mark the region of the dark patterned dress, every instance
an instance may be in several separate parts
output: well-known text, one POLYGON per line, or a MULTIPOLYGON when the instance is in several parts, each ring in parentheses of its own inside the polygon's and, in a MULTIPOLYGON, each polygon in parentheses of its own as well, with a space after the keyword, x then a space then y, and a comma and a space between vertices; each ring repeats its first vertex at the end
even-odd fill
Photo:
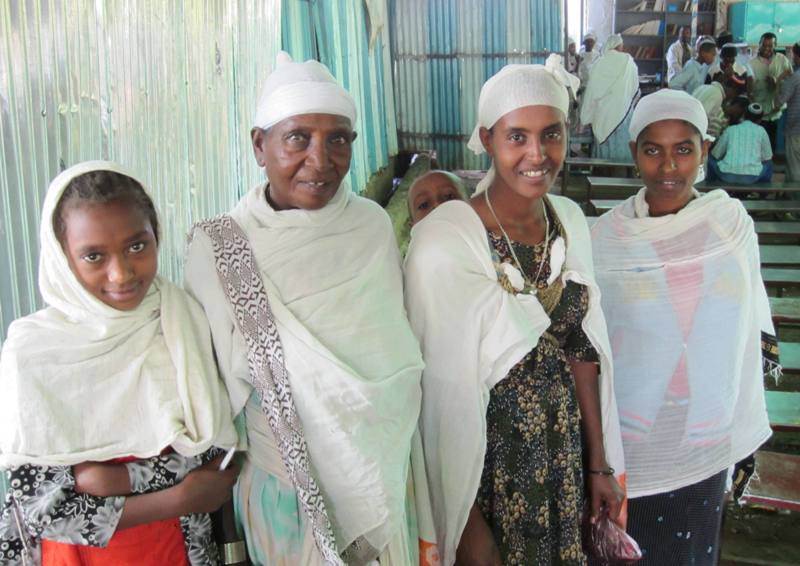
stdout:
MULTIPOLYGON (((551 325, 534 350, 524 357, 491 392, 487 413, 487 450, 477 500, 478 505, 493 532, 504 565, 586 564, 586 559, 581 548, 580 520, 583 498, 582 447, 579 409, 569 361, 597 361, 597 354, 580 326, 588 309, 588 291, 585 286, 569 281, 564 287, 550 315, 551 325)), ((544 250, 544 243, 534 246, 512 243, 529 281, 535 278, 541 261, 546 261, 536 286, 545 289, 550 270, 549 258, 552 242, 561 230, 554 216, 550 213, 552 229, 549 248, 544 250)), ((489 242, 496 255, 495 260, 516 264, 503 237, 489 233, 489 242)))
MULTIPOLYGON (((40 540, 44 539, 70 544, 106 547, 113 536, 124 507, 125 497, 97 497, 75 491, 75 480, 70 466, 46 466, 22 465, 0 470, 8 481, 8 490, 4 501, 0 501, 0 564, 11 566, 26 564, 39 564, 41 553, 40 540), (27 548, 28 562, 22 557, 27 548)), ((185 457, 175 453, 136 461, 126 464, 133 495, 163 490, 181 482, 190 471, 223 453, 219 448, 213 448, 198 456, 185 457)), ((210 517, 206 514, 193 514, 180 517, 180 524, 189 564, 193 566, 215 566, 221 562, 213 536, 210 517)))

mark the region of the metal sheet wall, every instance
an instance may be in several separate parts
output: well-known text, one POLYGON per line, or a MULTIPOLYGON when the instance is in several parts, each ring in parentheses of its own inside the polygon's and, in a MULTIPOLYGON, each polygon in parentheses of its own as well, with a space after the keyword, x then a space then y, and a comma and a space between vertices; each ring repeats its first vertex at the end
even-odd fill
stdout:
POLYGON ((372 0, 365 2, 350 0, 285 0, 282 29, 283 46, 296 60, 317 59, 328 66, 333 74, 355 98, 358 114, 356 129, 359 135, 354 145, 353 159, 349 178, 352 189, 361 193, 372 174, 388 164, 390 156, 397 154, 397 131, 392 82, 386 0, 372 0), (374 36, 371 43, 371 31, 374 36))
POLYGON ((249 131, 259 88, 270 69, 280 42, 281 0, 231 2, 224 0, 165 2, 158 0, 18 0, 0 2, 0 341, 10 321, 41 306, 36 283, 40 205, 49 181, 62 169, 85 159, 113 159, 127 165, 151 188, 163 219, 161 274, 180 282, 185 235, 192 222, 230 208, 244 191, 260 178, 249 144, 249 131))
POLYGON ((562 42, 562 3, 558 0, 391 0, 390 17, 392 32, 392 57, 399 143, 402 150, 432 148, 436 150, 440 165, 449 169, 464 168, 472 169, 485 168, 488 163, 485 157, 477 157, 465 147, 477 118, 477 100, 482 83, 507 63, 543 63, 550 52, 558 51, 562 42))

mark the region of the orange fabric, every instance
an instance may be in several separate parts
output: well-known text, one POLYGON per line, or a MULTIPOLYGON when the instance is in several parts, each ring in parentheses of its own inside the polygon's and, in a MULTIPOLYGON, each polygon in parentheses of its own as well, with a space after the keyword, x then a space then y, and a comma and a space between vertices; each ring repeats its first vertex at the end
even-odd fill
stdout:
POLYGON ((441 566, 441 563, 437 546, 433 543, 420 539, 419 540, 419 562, 420 566, 441 566))
POLYGON ((42 566, 189 566, 179 518, 169 520, 158 521, 123 530, 115 533, 107 547, 101 548, 60 543, 46 540, 42 540, 42 566))

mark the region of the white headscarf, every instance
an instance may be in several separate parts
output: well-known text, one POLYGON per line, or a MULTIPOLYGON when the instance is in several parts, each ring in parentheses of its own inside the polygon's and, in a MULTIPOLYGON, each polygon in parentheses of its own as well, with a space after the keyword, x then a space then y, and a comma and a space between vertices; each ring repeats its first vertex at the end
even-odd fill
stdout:
MULTIPOLYGON (((580 80, 563 68, 561 55, 551 54, 546 61, 546 65, 516 64, 507 65, 483 84, 479 97, 478 108, 478 120, 467 146, 478 156, 485 152, 479 133, 482 127, 489 129, 503 116, 522 107, 537 105, 551 106, 560 110, 566 118, 569 112, 570 97, 567 88, 571 88, 574 94, 580 85, 580 80)), ((495 176, 494 164, 477 186, 476 192, 481 192, 490 186, 495 176)))
POLYGON ((254 127, 265 129, 291 116, 315 113, 330 114, 344 116, 350 120, 351 127, 355 127, 357 116, 355 104, 349 93, 340 85, 323 64, 312 60, 301 63, 294 62, 288 53, 281 51, 277 56, 275 68, 265 81, 257 106, 254 127))
POLYGON ((619 34, 613 34, 607 39, 603 47, 603 54, 615 49, 623 44, 623 37, 619 34))
POLYGON ((634 110, 629 129, 630 139, 634 142, 646 127, 655 122, 672 119, 685 121, 693 125, 703 136, 704 140, 714 140, 713 136, 707 135, 708 123, 708 117, 702 103, 696 98, 684 91, 669 89, 663 89, 641 98, 634 110))
POLYGON ((140 306, 130 311, 121 311, 106 305, 85 289, 74 275, 53 228, 53 215, 65 189, 75 177, 91 171, 111 171, 134 177, 114 163, 92 160, 75 166, 58 175, 51 184, 44 202, 40 232, 41 245, 39 279, 40 290, 48 307, 11 324, 0 362, 0 465, 32 464, 45 465, 71 465, 87 461, 103 461, 125 456, 152 457, 170 445, 182 455, 198 455, 213 445, 230 446, 237 442, 226 394, 216 370, 207 323, 200 306, 166 280, 157 277, 140 306))

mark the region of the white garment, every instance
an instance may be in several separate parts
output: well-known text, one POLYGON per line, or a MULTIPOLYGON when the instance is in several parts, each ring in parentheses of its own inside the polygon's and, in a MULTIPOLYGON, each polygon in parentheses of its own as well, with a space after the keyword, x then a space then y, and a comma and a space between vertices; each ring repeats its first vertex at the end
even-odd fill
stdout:
MULTIPOLYGON (((414 227, 405 266, 406 304, 412 326, 421 343, 426 366, 423 375, 423 405, 420 423, 440 555, 443 566, 452 566, 456 549, 478 490, 486 448, 486 415, 491 389, 507 375, 510 369, 536 346, 541 335, 551 324, 537 297, 525 294, 512 295, 500 287, 485 228, 470 204, 452 201, 442 205, 414 227)), ((581 327, 600 356, 600 393, 604 442, 608 463, 621 475, 624 468, 616 407, 613 392, 611 357, 598 289, 594 282, 588 227, 582 212, 573 201, 559 196, 547 196, 567 235, 566 267, 563 278, 589 287, 589 308, 581 327)))
POLYGON ((0 360, 0 465, 72 465, 88 461, 104 461, 124 456, 153 457, 169 446, 184 456, 198 455, 214 445, 228 447, 238 443, 225 391, 216 370, 207 323, 198 305, 166 280, 157 277, 140 306, 131 311, 119 311, 105 304, 84 289, 73 273, 53 229, 53 212, 70 181, 83 173, 102 170, 131 175, 114 163, 93 161, 73 166, 54 179, 45 198, 41 220, 40 289, 48 307, 11 324, 0 360))
POLYGON ((591 68, 593 64, 600 56, 600 50, 596 45, 591 52, 586 52, 584 48, 579 51, 580 63, 578 70, 578 76, 584 88, 588 82, 591 68))
POLYGON ((675 75, 681 72, 685 63, 692 59, 693 55, 693 48, 688 44, 684 46, 680 40, 678 40, 673 43, 669 47, 666 55, 666 59, 668 67, 667 76, 667 82, 671 81, 675 75))
POLYGON ((715 138, 719 136, 722 124, 725 118, 723 109, 724 93, 724 89, 719 82, 714 82, 697 87, 691 94, 695 98, 701 103, 706 113, 708 123, 707 134, 715 138))
MULTIPOLYGON (((248 236, 267 291, 283 347, 293 396, 308 445, 311 464, 325 499, 340 551, 362 535, 375 549, 383 550, 403 526, 411 439, 415 430, 420 403, 420 374, 423 366, 418 345, 410 329, 403 306, 400 261, 390 221, 381 207, 352 193, 344 182, 330 202, 322 210, 273 210, 265 200, 265 185, 255 187, 244 196, 230 214, 248 236)), ((215 270, 211 242, 204 233, 197 233, 190 245, 186 267, 186 288, 201 302, 210 321, 219 364, 230 391, 234 413, 240 413, 252 391, 248 378, 247 349, 215 270)), ((248 421, 249 434, 254 434, 253 426, 264 426, 248 421)))
POLYGON ((296 115, 316 113, 330 114, 344 116, 350 120, 351 127, 355 127, 357 115, 354 101, 348 92, 339 84, 324 65, 316 61, 311 60, 301 63, 294 62, 288 53, 279 51, 275 67, 266 80, 262 89, 257 106, 254 126, 265 130, 283 120, 296 115))
POLYGON ((752 222, 741 203, 719 189, 702 196, 695 191, 693 200, 677 214, 649 218, 644 188, 595 222, 592 231, 595 265, 615 363, 615 387, 625 449, 628 497, 641 497, 685 487, 712 476, 751 454, 771 435, 764 398, 761 338, 762 331, 774 335, 766 291, 761 280, 757 239, 752 222))
POLYGON ((584 92, 580 116, 581 123, 585 125, 591 124, 594 135, 598 144, 605 142, 608 138, 624 120, 639 94, 638 68, 629 54, 614 50, 606 52, 593 64, 588 83, 584 92))

